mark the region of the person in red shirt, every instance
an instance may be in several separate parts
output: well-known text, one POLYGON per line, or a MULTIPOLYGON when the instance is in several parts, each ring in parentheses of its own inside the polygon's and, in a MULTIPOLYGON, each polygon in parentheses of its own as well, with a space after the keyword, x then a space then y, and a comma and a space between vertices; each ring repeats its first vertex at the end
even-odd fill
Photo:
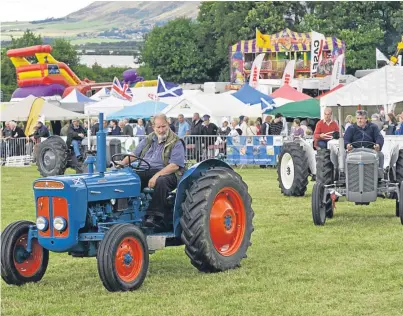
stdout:
POLYGON ((316 126, 314 134, 314 147, 317 149, 321 148, 326 149, 327 147, 327 142, 332 139, 333 139, 333 133, 339 131, 339 129, 338 125, 336 121, 332 120, 332 112, 331 108, 327 107, 324 111, 324 119, 319 121, 316 126))

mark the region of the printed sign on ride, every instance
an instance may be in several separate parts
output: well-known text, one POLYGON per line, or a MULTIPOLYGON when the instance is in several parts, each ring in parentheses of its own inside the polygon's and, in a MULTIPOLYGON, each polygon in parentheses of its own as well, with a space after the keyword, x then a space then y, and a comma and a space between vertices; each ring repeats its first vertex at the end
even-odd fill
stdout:
POLYGON ((259 80, 259 76, 262 63, 263 60, 265 55, 264 53, 260 54, 255 58, 255 59, 251 68, 251 73, 249 83, 250 86, 256 89, 259 83, 258 80, 259 80))
POLYGON ((311 59, 311 66, 310 73, 311 71, 311 76, 315 75, 317 73, 318 67, 322 59, 322 54, 324 45, 326 40, 324 35, 320 33, 312 31, 311 53, 312 58, 311 59))
POLYGON ((252 87, 256 88, 258 84, 258 72, 259 72, 257 67, 255 65, 252 71, 252 87))

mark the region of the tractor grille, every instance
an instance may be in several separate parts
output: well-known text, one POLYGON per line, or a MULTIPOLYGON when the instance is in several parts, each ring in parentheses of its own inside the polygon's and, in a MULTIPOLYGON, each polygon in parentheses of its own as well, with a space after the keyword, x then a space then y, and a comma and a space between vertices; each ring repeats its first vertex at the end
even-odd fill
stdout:
POLYGON ((348 171, 348 183, 349 191, 354 192, 359 192, 359 165, 357 164, 349 164, 347 165, 348 171))
MULTIPOLYGON (((375 178, 374 180, 374 168, 375 168, 374 164, 370 163, 372 164, 365 164, 364 167, 364 181, 363 192, 371 192, 375 190, 374 184, 375 178)), ((375 175, 376 177, 377 175, 377 174, 375 175)))

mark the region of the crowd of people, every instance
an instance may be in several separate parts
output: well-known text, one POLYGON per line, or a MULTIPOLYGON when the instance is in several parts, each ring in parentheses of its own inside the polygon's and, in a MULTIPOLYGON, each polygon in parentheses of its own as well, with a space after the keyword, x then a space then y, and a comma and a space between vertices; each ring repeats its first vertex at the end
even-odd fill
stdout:
MULTIPOLYGON (((258 117, 255 121, 243 115, 238 118, 223 118, 219 127, 212 121, 210 115, 206 114, 202 116, 198 113, 194 113, 192 119, 187 119, 181 114, 176 118, 167 118, 170 129, 182 139, 186 138, 190 156, 198 161, 215 155, 215 150, 205 150, 210 148, 217 149, 217 140, 218 138, 220 152, 225 152, 226 145, 224 141, 226 137, 246 136, 249 141, 255 136, 262 136, 277 135, 306 138, 314 138, 314 148, 326 148, 328 141, 334 137, 334 133, 339 131, 338 122, 334 120, 331 108, 326 108, 324 112, 324 118, 316 121, 311 119, 300 119, 296 118, 289 122, 279 113, 273 116, 267 114, 264 118, 258 117)), ((1 157, 16 155, 21 155, 25 152, 29 152, 42 138, 55 134, 67 137, 67 144, 71 145, 78 159, 82 159, 79 148, 82 140, 89 135, 95 136, 100 128, 98 119, 92 119, 89 126, 87 121, 74 120, 62 122, 62 126, 58 133, 54 133, 50 124, 46 125, 42 121, 38 121, 32 134, 25 135, 23 122, 8 121, 2 126, 0 135, 2 139, 0 145, 1 157), (18 138, 19 142, 11 141, 18 138)), ((136 147, 140 140, 153 132, 153 117, 147 120, 141 119, 133 120, 125 119, 104 121, 103 129, 109 136, 119 136, 136 137, 136 147)), ((378 127, 382 135, 403 135, 403 113, 396 115, 392 113, 385 114, 382 109, 377 113, 372 114, 370 122, 378 127)), ((354 119, 353 115, 347 115, 342 126, 343 132, 347 131, 349 127, 354 125, 354 119)))

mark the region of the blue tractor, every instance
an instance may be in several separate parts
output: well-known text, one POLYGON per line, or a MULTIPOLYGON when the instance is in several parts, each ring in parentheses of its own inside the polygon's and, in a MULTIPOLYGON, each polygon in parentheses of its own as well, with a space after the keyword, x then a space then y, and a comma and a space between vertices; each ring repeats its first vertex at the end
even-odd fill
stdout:
MULTIPOLYGON (((253 230, 252 220, 254 216, 247 186, 238 174, 222 161, 214 159, 206 160, 186 170, 180 181, 176 190, 167 197, 172 205, 172 215, 168 231, 158 232, 143 225, 144 216, 154 191, 146 187, 142 192, 139 173, 145 171, 137 166, 130 165, 123 168, 113 168, 106 172, 106 135, 102 130, 97 133, 98 150, 96 156, 89 156, 86 161, 89 172, 85 174, 56 176, 38 179, 33 184, 36 208, 36 223, 23 220, 12 223, 6 227, 1 236, 1 275, 6 284, 17 285, 40 281, 44 275, 48 265, 49 251, 66 252, 74 257, 96 257, 99 275, 105 288, 110 291, 128 291, 137 289, 142 285, 147 273, 150 254, 167 246, 184 244, 186 253, 195 267, 202 272, 218 272, 238 267, 246 254, 253 230), (96 162, 97 172, 93 173, 96 162)), ((100 126, 103 126, 103 115, 100 113, 100 126)))

